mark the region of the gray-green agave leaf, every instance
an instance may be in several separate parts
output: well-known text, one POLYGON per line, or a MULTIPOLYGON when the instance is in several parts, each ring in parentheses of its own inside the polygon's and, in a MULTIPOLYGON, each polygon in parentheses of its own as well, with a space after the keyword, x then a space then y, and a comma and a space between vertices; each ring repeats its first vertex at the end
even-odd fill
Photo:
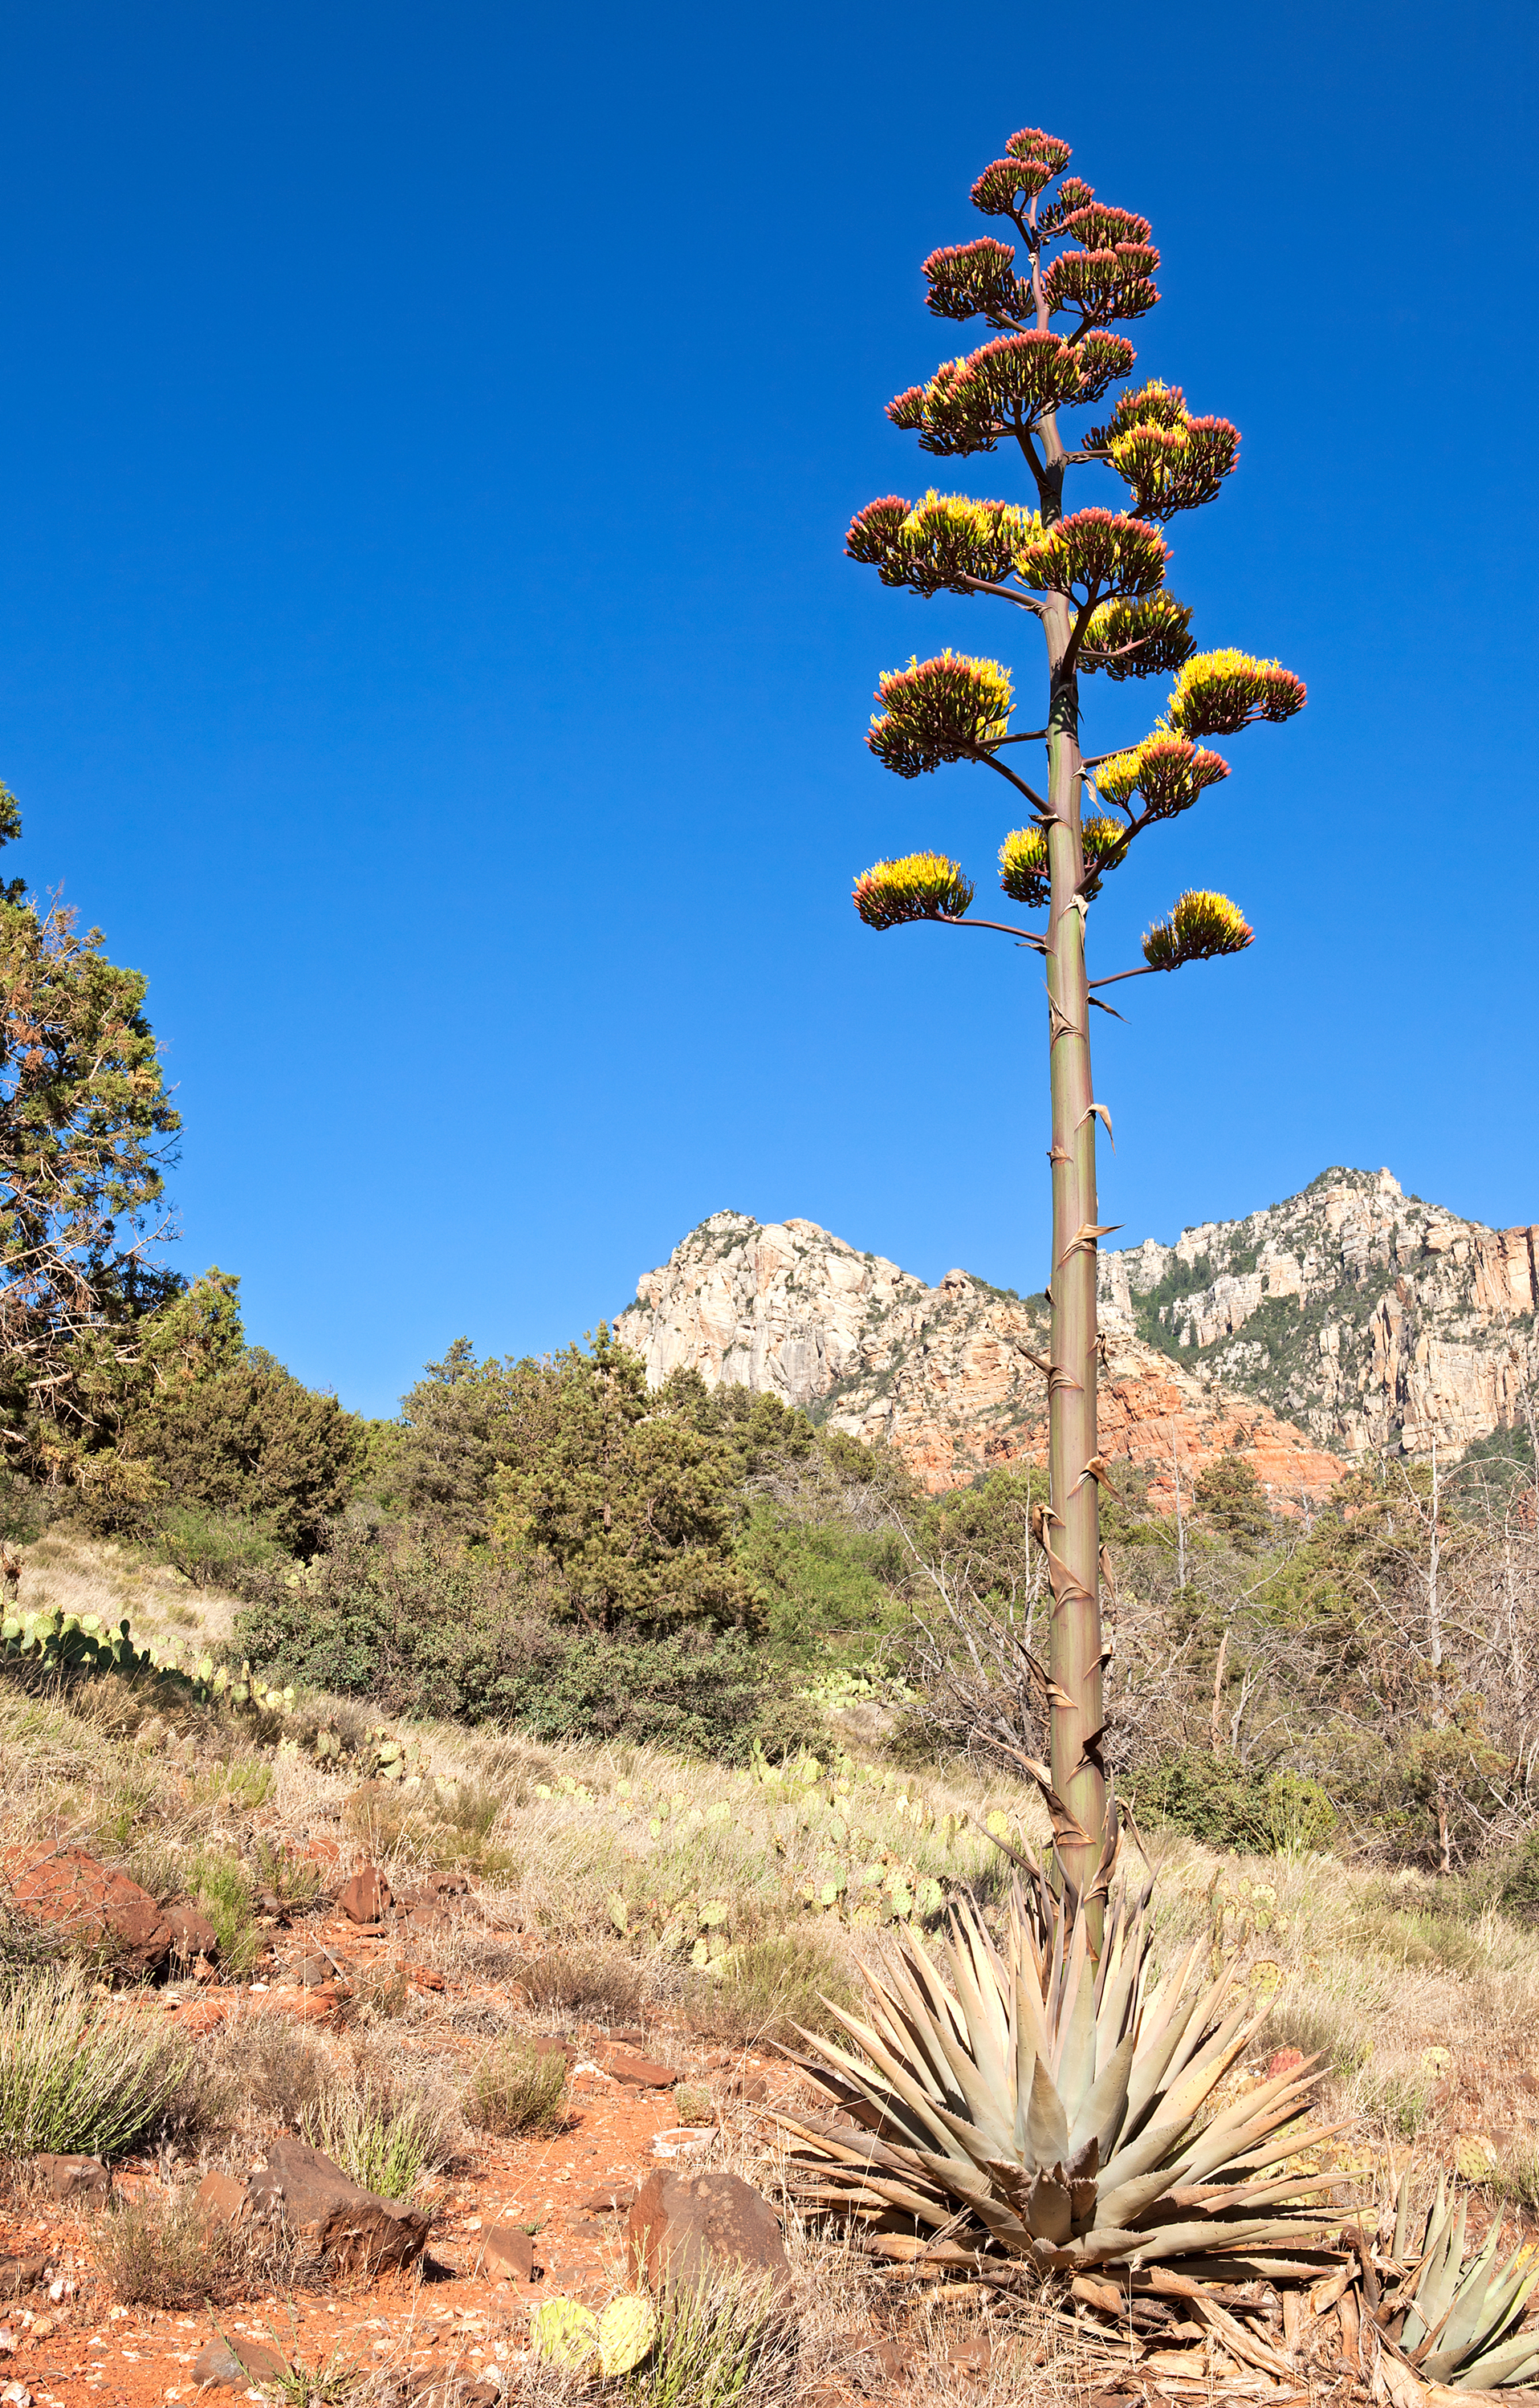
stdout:
POLYGON ((1467 2260, 1463 2254, 1468 2201, 1462 2193, 1450 2204, 1443 2181, 1418 2231, 1410 2208, 1408 2176, 1400 2186, 1390 2256, 1400 2279, 1383 2286, 1376 2320, 1424 2381, 1455 2389, 1482 2390, 1531 2383, 1539 2373, 1539 2332, 1517 2329, 1539 2280, 1539 2260, 1531 2244, 1520 2243, 1500 2265, 1501 2227, 1494 2224, 1480 2250, 1467 2260))

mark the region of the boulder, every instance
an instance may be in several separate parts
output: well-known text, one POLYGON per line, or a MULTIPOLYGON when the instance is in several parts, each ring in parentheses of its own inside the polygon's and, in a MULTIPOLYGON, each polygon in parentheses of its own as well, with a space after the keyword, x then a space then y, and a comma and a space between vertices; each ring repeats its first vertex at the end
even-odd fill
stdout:
POLYGON ((383 1873, 371 1863, 366 1863, 357 1870, 343 1888, 338 1900, 339 1909, 355 1924, 371 1924, 382 1920, 394 1904, 393 1893, 383 1873))
POLYGON ((85 2155, 41 2153, 31 2159, 33 2171, 47 2196, 58 2201, 93 2200, 105 2202, 110 2194, 111 2178, 105 2162, 85 2155))
POLYGON ((36 1920, 57 1926, 73 1947, 103 1951, 126 1972, 144 1973, 160 1970, 170 1955, 175 1935, 169 1919, 149 1893, 122 1871, 111 1870, 76 1845, 10 1851, 6 1860, 13 1907, 36 1920))
POLYGON ((253 2172, 245 2188, 249 2213, 286 2223, 295 2231, 310 2258, 326 2260, 336 2271, 369 2272, 404 2267, 423 2256, 430 2229, 430 2217, 400 2202, 364 2190, 319 2151, 287 2134, 268 2143, 266 2166, 253 2172))
POLYGON ((535 2279, 535 2255, 533 2238, 518 2225, 498 2224, 484 2234, 482 2244, 482 2263, 486 2278, 492 2281, 510 2279, 529 2283, 535 2279))
POLYGON ((673 2281, 698 2282, 712 2265, 734 2264, 770 2278, 777 2300, 786 2298, 793 2281, 778 2220, 769 2203, 745 2181, 726 2172, 689 2172, 660 2168, 646 2180, 631 2207, 626 2227, 627 2248, 633 2270, 654 2287, 673 2281))
POLYGON ((209 2223, 232 2226, 238 2222, 246 2208, 246 2185, 235 2176, 212 2170, 204 2176, 196 2194, 194 2204, 199 2216, 209 2223))
POLYGON ((171 1933, 171 1955, 176 1962, 191 1965, 199 1956, 212 1961, 218 1956, 218 1935, 209 1918, 190 1904, 183 1902, 165 1907, 164 1914, 171 1933))

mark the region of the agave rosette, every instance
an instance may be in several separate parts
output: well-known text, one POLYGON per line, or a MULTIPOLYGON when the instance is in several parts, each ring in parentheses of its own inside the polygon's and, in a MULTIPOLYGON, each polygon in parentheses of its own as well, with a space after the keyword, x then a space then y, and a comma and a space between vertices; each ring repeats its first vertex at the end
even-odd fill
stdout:
POLYGON ((1285 2162, 1326 2135, 1298 2128, 1315 2073, 1282 2074, 1220 2104, 1214 2093, 1265 2021, 1231 1960, 1211 1980, 1199 1975, 1206 1943, 1199 1941, 1161 1981, 1153 1976, 1147 1899, 1113 1901, 1099 1962, 1089 1954, 1087 1920, 1041 1891, 1028 1901, 1017 1887, 1001 1947, 966 1902, 954 1908, 944 1951, 949 1982, 915 1936, 868 1980, 870 2020, 832 2008, 855 2051, 803 2034, 816 2054, 798 2060, 865 2130, 779 2114, 792 2143, 788 2174, 797 2196, 889 2232, 900 2221, 928 2237, 927 2262, 971 2265, 981 2253, 1028 2261, 1043 2272, 1193 2259, 1252 2274, 1313 2271, 1322 2232, 1341 2213, 1302 2204, 1334 2176, 1288 2174, 1285 2162))
POLYGON ((1455 2389, 1480 2390, 1530 2383, 1539 2374, 1539 2332, 1517 2329, 1539 2280, 1539 2253, 1522 2241, 1503 2262, 1501 2222, 1494 2223, 1481 2249, 1469 2260, 1463 2256, 1468 2199, 1463 2195, 1450 2205, 1443 2180, 1423 2222, 1412 2214, 1408 2180, 1402 2180, 1390 2254, 1399 2280, 1382 2288, 1374 2313, 1381 2329, 1424 2381, 1455 2389))

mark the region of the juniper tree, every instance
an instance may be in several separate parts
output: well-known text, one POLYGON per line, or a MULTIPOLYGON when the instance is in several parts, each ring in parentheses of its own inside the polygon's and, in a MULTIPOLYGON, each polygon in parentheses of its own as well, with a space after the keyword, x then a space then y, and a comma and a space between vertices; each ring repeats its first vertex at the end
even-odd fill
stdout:
POLYGON ((1103 1660, 1096 1390, 1098 1217, 1094 1097, 1088 1023, 1097 986, 1243 951, 1253 934, 1236 905, 1218 893, 1190 890, 1143 936, 1142 964, 1091 980, 1086 960, 1087 910, 1139 837, 1189 809, 1230 767, 1206 740, 1294 715, 1306 699, 1302 682, 1280 666, 1235 650, 1197 651, 1188 609, 1166 589, 1166 522, 1215 499, 1237 463, 1239 431, 1223 418, 1193 415, 1179 386, 1131 380, 1135 350, 1116 326, 1154 308, 1158 258, 1147 220, 1102 202, 1069 168, 1070 146, 1038 130, 1024 129, 971 187, 976 209, 1013 227, 1020 247, 991 236, 934 251, 924 264, 929 310, 946 321, 984 320, 993 337, 889 403, 887 416, 932 456, 958 458, 1014 443, 1028 477, 1026 503, 939 494, 876 499, 854 518, 847 553, 915 595, 984 596, 1035 617, 1043 638, 1041 725, 1015 728, 1014 679, 997 660, 946 652, 881 676, 868 743, 876 759, 905 779, 959 761, 985 766, 1005 782, 1024 820, 1000 845, 1000 885, 1013 903, 1047 915, 1040 932, 971 915, 976 889, 958 863, 935 852, 879 862, 855 884, 859 916, 878 931, 918 920, 1012 933, 1043 955, 1047 991, 1053 1225, 1048 1383, 1050 1500, 1041 1522, 1052 1587, 1050 1655, 1043 1683, 1051 1737, 1048 1766, 1033 1766, 1050 1809, 1066 1890, 1094 1912, 1107 1894, 1117 1835, 1101 1754, 1103 1660), (1081 750, 1081 680, 1172 679, 1163 713, 1141 741, 1100 755, 1081 750), (1126 489, 1125 507, 1064 506, 1070 470, 1109 474, 1126 489), (1065 413, 1100 408, 1100 420, 1065 433, 1065 413), (1026 772, 1029 750, 1041 748, 1040 783, 1026 772))

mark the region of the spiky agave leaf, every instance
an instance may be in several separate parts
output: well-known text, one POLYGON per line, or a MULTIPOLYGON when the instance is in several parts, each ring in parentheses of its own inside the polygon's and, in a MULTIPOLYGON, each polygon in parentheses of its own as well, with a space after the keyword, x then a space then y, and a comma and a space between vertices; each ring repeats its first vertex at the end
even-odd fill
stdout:
POLYGON ((1191 962, 1221 957, 1247 949, 1255 935, 1237 907, 1226 896, 1208 890, 1189 890, 1177 900, 1168 921, 1157 923, 1143 936, 1143 952, 1150 968, 1170 971, 1191 962))
POLYGON ((949 650, 922 663, 913 657, 907 669, 882 673, 876 698, 885 706, 882 716, 873 719, 866 740, 872 753, 898 775, 910 779, 947 762, 987 755, 1006 735, 1014 696, 1009 673, 996 661, 956 654, 949 650))
POLYGON ((1423 2222, 1412 2216, 1408 2175, 1401 2183, 1390 2254, 1401 2279, 1382 2288, 1377 2312, 1379 2325, 1424 2380, 1456 2389, 1477 2390, 1526 2384, 1539 2374, 1539 2333, 1518 2330, 1531 2297, 1539 2284, 1539 2253, 1521 2241, 1501 2264, 1501 2224, 1493 2225, 1482 2248, 1467 2260, 1463 2254, 1467 2202, 1463 2194, 1450 2203, 1443 2180, 1423 2222))
POLYGON ((869 2020, 833 2009, 854 2050, 802 2034, 816 2054, 798 2059, 865 2130, 782 2115, 794 2187, 807 2201, 841 2209, 869 2223, 896 2211, 938 2238, 926 2253, 936 2263, 969 2263, 981 2251, 1029 2261, 1043 2271, 1139 2264, 1191 2257, 1239 2267, 1258 2258, 1297 2265, 1340 2212, 1300 2205, 1335 2177, 1300 2178, 1282 2171, 1286 2160, 1325 2135, 1296 2128, 1315 2074, 1279 2075, 1222 2108, 1212 2104, 1217 2086, 1262 2024, 1231 1958, 1213 1979, 1201 1977, 1201 1941, 1158 1983, 1153 1975, 1147 1899, 1110 1904, 1100 1963, 1091 1957, 1087 1919, 1038 1887, 1028 1897, 1017 1887, 1000 1946, 968 1904, 953 1910, 943 1975, 915 1938, 868 1979, 869 2020))
POLYGON ((920 853, 899 859, 880 861, 857 879, 851 897, 861 919, 879 931, 915 921, 960 918, 971 906, 975 889, 956 863, 936 853, 920 853))

